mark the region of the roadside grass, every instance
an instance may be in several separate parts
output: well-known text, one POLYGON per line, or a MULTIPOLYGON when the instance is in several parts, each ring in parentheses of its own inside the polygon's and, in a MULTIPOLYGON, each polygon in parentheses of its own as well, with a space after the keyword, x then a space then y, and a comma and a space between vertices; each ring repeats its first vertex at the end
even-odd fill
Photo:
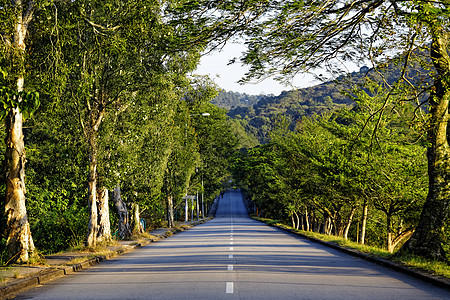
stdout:
POLYGON ((95 252, 95 253, 84 256, 82 256, 74 258, 67 263, 66 265, 71 266, 81 263, 100 256, 105 256, 113 251, 104 251, 102 252, 95 252))
POLYGON ((378 247, 364 245, 332 235, 327 235, 308 231, 298 230, 288 225, 284 224, 279 220, 275 220, 264 218, 252 217, 255 219, 263 222, 269 225, 274 225, 295 231, 305 236, 326 242, 331 243, 366 254, 383 259, 389 260, 417 270, 424 271, 432 275, 450 279, 450 267, 448 263, 437 261, 432 261, 419 257, 411 255, 406 255, 398 256, 378 247))
POLYGON ((411 255, 403 255, 401 256, 395 256, 391 259, 394 261, 415 269, 421 270, 434 275, 450 279, 450 267, 447 263, 438 261, 432 261, 424 259, 424 258, 411 255))

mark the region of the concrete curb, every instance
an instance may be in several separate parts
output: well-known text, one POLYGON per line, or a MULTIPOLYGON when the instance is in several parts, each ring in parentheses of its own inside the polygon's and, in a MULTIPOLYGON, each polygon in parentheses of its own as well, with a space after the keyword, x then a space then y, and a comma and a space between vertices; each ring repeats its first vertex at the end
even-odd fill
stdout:
POLYGON ((101 255, 80 263, 69 266, 64 266, 46 269, 38 273, 22 279, 15 280, 0 288, 0 299, 11 299, 16 294, 25 290, 36 286, 45 284, 55 279, 71 274, 88 269, 91 267, 96 265, 101 262, 130 252, 134 250, 168 237, 174 234, 185 231, 193 227, 201 224, 211 219, 212 218, 207 218, 186 225, 186 228, 176 229, 177 228, 168 229, 165 233, 154 238, 145 240, 130 246, 125 246, 106 255, 101 255))
POLYGON ((432 275, 424 271, 412 268, 393 261, 384 259, 363 253, 356 250, 343 247, 336 244, 324 241, 311 237, 305 235, 292 229, 286 228, 285 227, 273 224, 268 224, 262 221, 256 220, 262 223, 282 230, 311 241, 328 247, 342 252, 365 260, 376 264, 385 267, 389 268, 398 272, 404 273, 416 278, 427 282, 445 289, 450 290, 450 280, 448 279, 432 275))

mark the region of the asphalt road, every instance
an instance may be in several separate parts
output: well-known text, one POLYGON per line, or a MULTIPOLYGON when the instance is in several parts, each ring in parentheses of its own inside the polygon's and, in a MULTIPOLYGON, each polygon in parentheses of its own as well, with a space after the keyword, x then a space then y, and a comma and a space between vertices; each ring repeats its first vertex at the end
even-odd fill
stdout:
POLYGON ((67 276, 18 296, 17 299, 199 299, 395 299, 450 299, 450 293, 444 290, 402 274, 350 256, 272 228, 251 219, 247 216, 240 192, 232 191, 226 193, 220 203, 215 219, 169 238, 149 245, 133 252, 103 263, 86 271, 67 276))

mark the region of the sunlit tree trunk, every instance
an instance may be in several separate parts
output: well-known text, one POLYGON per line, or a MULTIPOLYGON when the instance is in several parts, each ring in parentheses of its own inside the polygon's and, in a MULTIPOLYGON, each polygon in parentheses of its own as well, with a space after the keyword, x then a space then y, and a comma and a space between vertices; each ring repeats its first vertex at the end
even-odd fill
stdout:
POLYGON ((140 222, 140 215, 139 204, 137 203, 133 203, 132 206, 132 233, 138 235, 142 233, 143 233, 144 230, 143 229, 140 222))
POLYGON ((173 204, 173 196, 169 193, 167 196, 167 211, 168 227, 170 228, 174 227, 174 221, 173 204))
MULTIPOLYGON (((97 241, 98 228, 97 187, 98 181, 97 177, 98 157, 98 132, 104 116, 105 108, 100 106, 96 108, 94 107, 89 110, 89 118, 87 127, 84 127, 85 137, 87 138, 89 153, 89 164, 88 187, 88 201, 89 215, 90 213, 88 228, 86 246, 95 246, 97 241)), ((96 93, 95 97, 100 97, 96 93)), ((98 102, 94 99, 93 103, 98 102)))
MULTIPOLYGON (((7 245, 9 260, 11 262, 24 263, 28 261, 29 257, 29 253, 34 251, 34 245, 27 216, 25 197, 26 192, 25 185, 25 152, 23 132, 22 128, 23 118, 22 114, 18 107, 11 108, 6 118, 6 151, 5 155, 6 187, 5 209, 6 221, 7 245)), ((17 65, 17 75, 16 86, 18 93, 24 90, 24 69, 26 45, 25 40, 29 23, 32 19, 34 7, 34 1, 29 1, 27 8, 22 1, 17 0, 12 2, 16 10, 17 18, 15 21, 15 28, 11 43, 15 56, 14 58, 17 65)))
POLYGON ((332 222, 330 217, 327 217, 325 221, 325 229, 324 227, 325 234, 330 235, 332 231, 333 227, 333 222, 332 222))
POLYGON ((34 245, 27 216, 25 200, 25 153, 22 129, 22 115, 17 108, 11 110, 7 116, 6 125, 7 132, 6 143, 7 147, 5 156, 7 172, 6 177, 6 199, 5 212, 7 219, 7 241, 8 255, 11 262, 24 263, 28 261, 29 257, 29 252, 34 252, 34 245))
POLYGON ((365 244, 365 234, 367 222, 368 210, 368 205, 367 200, 364 200, 363 209, 362 207, 361 225, 361 230, 359 234, 359 243, 363 245, 365 244))
POLYGON ((353 218, 354 214, 356 210, 356 207, 353 207, 347 219, 347 221, 344 229, 343 234, 344 239, 348 240, 348 234, 353 218))
POLYGON ((389 214, 387 214, 386 227, 386 244, 387 250, 391 253, 393 252, 392 237, 392 216, 389 214))
POLYGON ((305 208, 305 231, 310 231, 310 226, 309 217, 308 210, 309 209, 305 208))
POLYGON ((111 239, 110 223, 109 210, 109 196, 108 189, 104 188, 99 190, 98 197, 98 230, 97 237, 98 241, 107 241, 111 239))
POLYGON ((87 239, 86 246, 95 246, 97 241, 98 228, 97 197, 97 147, 96 134, 91 132, 89 139, 89 163, 88 194, 88 206, 90 215, 88 227, 87 239))

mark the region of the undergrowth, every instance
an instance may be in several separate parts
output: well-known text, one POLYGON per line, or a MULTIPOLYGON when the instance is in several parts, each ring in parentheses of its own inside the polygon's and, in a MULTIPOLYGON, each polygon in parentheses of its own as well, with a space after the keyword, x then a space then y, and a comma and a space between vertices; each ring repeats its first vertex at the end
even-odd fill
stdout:
POLYGON ((430 274, 446 278, 450 278, 450 266, 444 262, 427 260, 423 258, 411 255, 406 255, 398 256, 391 253, 384 249, 379 248, 379 247, 364 245, 332 235, 321 234, 314 232, 299 230, 285 224, 279 223, 281 221, 264 218, 255 218, 254 219, 261 221, 269 225, 274 225, 295 231, 305 236, 327 242, 336 244, 343 247, 359 251, 360 252, 384 259, 392 260, 393 261, 415 269, 422 270, 430 274))

